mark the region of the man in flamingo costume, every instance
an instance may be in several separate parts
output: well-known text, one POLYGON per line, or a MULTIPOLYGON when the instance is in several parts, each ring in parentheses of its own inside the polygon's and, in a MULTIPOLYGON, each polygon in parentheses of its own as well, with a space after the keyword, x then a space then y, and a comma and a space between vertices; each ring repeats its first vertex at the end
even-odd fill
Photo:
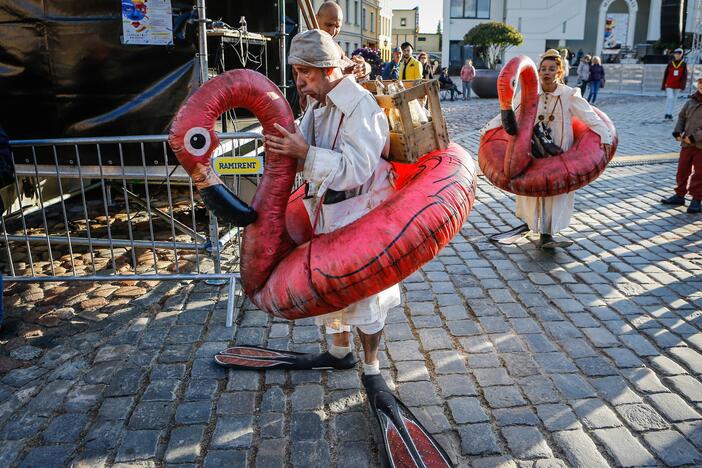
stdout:
MULTIPOLYGON (((392 165, 381 157, 389 147, 389 128, 386 116, 371 93, 358 85, 353 75, 344 75, 341 68, 345 66, 340 50, 331 35, 321 30, 310 30, 296 36, 291 43, 289 61, 296 73, 296 86, 307 99, 306 111, 298 128, 292 133, 275 123, 282 136, 266 135, 264 143, 267 151, 288 155, 298 160, 298 166, 307 182, 305 206, 315 234, 332 232, 358 219, 386 200, 392 193, 392 165)), ((420 466, 450 466, 449 457, 405 406, 391 393, 380 372, 378 357, 379 343, 389 308, 400 305, 400 290, 397 284, 385 290, 333 313, 318 316, 316 320, 333 337, 329 351, 319 354, 298 354, 281 352, 278 368, 299 369, 348 369, 356 365, 351 346, 351 328, 356 327, 363 349, 363 381, 371 406, 383 433, 384 449, 393 466, 403 466, 412 459, 420 466)))

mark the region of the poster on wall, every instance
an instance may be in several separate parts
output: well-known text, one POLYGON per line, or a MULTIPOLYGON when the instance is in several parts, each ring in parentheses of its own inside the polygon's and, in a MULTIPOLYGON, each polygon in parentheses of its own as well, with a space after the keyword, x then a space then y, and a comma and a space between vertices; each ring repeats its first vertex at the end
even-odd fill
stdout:
POLYGON ((122 0, 123 44, 136 45, 173 45, 173 34, 171 0, 122 0))
POLYGON ((612 13, 607 15, 604 30, 604 35, 603 52, 612 52, 617 51, 627 44, 627 39, 629 14, 625 13, 612 13))

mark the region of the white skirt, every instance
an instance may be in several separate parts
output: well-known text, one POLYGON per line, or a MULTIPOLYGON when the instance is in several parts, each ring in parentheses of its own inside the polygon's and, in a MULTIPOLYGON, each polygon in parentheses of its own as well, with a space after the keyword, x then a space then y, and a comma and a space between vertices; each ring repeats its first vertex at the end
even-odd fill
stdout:
POLYGON ((528 224, 531 231, 542 234, 555 234, 569 226, 574 206, 575 192, 570 192, 565 194, 549 197, 538 197, 516 196, 516 216, 528 224))

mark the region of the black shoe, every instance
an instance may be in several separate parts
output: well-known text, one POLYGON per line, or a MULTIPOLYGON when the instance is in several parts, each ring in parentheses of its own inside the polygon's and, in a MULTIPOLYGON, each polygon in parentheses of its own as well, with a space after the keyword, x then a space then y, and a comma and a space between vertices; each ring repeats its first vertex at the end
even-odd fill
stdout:
POLYGON ((697 199, 693 199, 690 204, 687 210, 687 213, 700 213, 702 210, 702 200, 697 199))
POLYGON ((669 205, 684 206, 685 204, 685 198, 680 196, 676 194, 673 195, 667 198, 662 199, 659 201, 663 204, 669 205))

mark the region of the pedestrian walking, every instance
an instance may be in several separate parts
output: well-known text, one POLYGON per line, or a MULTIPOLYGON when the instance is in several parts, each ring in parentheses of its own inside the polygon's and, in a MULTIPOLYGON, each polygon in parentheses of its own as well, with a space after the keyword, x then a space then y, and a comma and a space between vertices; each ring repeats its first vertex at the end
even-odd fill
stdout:
POLYGON ((578 81, 578 85, 581 91, 581 95, 585 96, 586 91, 588 82, 590 77, 590 69, 591 55, 587 54, 581 58, 577 70, 578 81))
POLYGON ((587 99, 591 104, 595 103, 599 89, 604 86, 605 78, 605 71, 601 64, 601 60, 599 56, 592 56, 591 63, 589 69, 589 77, 588 81, 589 87, 589 93, 587 99))
POLYGON ((683 59, 683 49, 678 48, 673 51, 673 57, 667 66, 665 70, 661 89, 666 92, 666 103, 664 120, 673 120, 673 115, 675 104, 681 90, 685 88, 687 80, 687 65, 683 59))
POLYGON ((693 198, 687 210, 688 213, 699 213, 702 209, 702 78, 698 78, 697 83, 697 90, 688 100, 680 111, 673 135, 681 144, 680 156, 677 169, 675 194, 670 197, 661 200, 662 204, 685 206, 685 195, 689 193, 693 198))
POLYGON ((467 59, 460 72, 460 76, 462 81, 463 101, 471 98, 471 83, 475 77, 475 69, 473 66, 471 59, 467 59))

